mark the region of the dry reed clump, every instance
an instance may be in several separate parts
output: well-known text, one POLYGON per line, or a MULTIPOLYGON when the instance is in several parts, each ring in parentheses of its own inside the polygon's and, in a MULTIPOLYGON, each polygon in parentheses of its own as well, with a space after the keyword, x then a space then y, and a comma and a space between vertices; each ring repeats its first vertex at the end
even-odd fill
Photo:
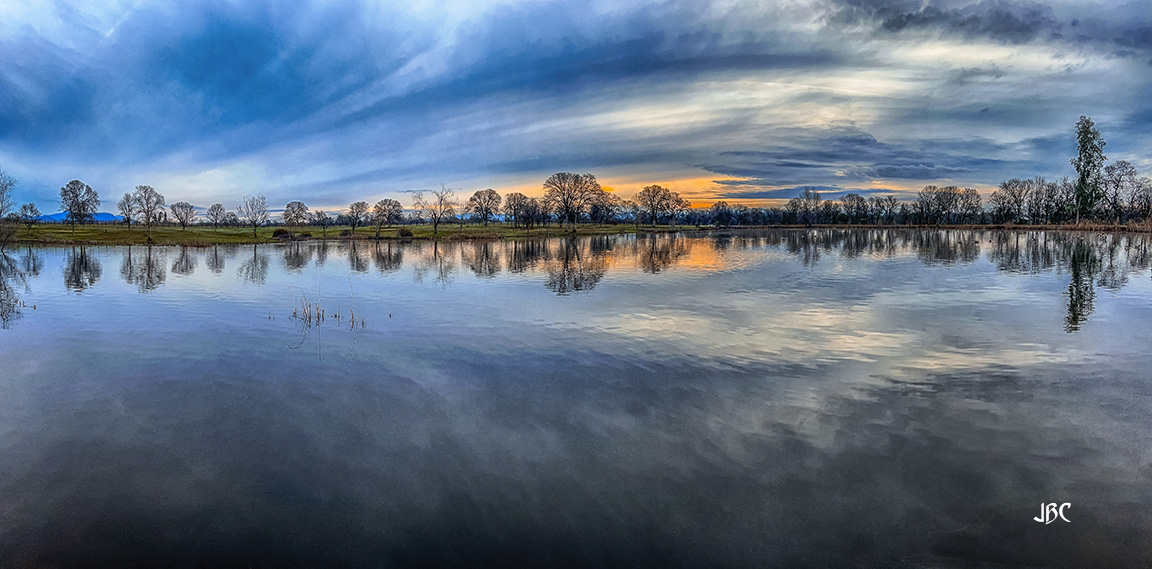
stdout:
POLYGON ((340 307, 329 317, 327 310, 317 304, 310 301, 302 291, 297 298, 297 302, 290 319, 299 322, 305 330, 320 325, 330 318, 339 324, 348 323, 351 328, 359 327, 366 328, 366 320, 362 317, 357 317, 354 310, 350 310, 347 316, 342 313, 340 307))
POLYGON ((1132 220, 1128 221, 1126 226, 1128 231, 1141 232, 1152 232, 1152 219, 1145 219, 1140 221, 1134 221, 1132 220))
POLYGON ((317 304, 310 302, 305 294, 301 292, 298 298, 292 314, 291 319, 299 321, 306 327, 311 327, 323 323, 326 317, 325 311, 317 304))

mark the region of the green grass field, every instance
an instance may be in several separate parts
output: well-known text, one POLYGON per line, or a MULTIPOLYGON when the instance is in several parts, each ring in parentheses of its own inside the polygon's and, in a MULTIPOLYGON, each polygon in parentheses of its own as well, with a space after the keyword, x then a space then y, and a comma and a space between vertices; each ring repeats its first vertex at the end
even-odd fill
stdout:
MULTIPOLYGON (((143 227, 115 225, 77 225, 74 229, 68 224, 40 224, 29 230, 21 224, 14 238, 22 243, 62 244, 131 245, 149 244, 149 235, 143 227)), ((216 244, 272 243, 283 241, 273 237, 274 226, 258 228, 254 238, 252 228, 225 227, 214 229, 210 227, 191 226, 185 229, 177 227, 154 227, 151 232, 151 244, 159 245, 206 246, 216 244)), ((432 225, 402 226, 413 233, 412 239, 497 239, 572 235, 572 232, 558 226, 538 227, 528 230, 501 223, 494 223, 487 226, 473 224, 463 225, 441 225, 434 235, 432 225)), ((296 228, 287 228, 302 238, 319 239, 348 239, 353 237, 340 235, 350 227, 329 227, 326 232, 318 226, 305 226, 296 228)), ((638 232, 637 227, 630 225, 578 225, 575 235, 625 234, 638 232)), ((358 227, 353 236, 357 239, 373 239, 376 235, 376 227, 358 227)), ((399 239, 400 227, 385 227, 380 230, 380 239, 399 239)), ((670 231, 668 227, 655 228, 640 226, 639 232, 670 231)), ((676 230, 690 230, 695 228, 678 226, 676 230)))

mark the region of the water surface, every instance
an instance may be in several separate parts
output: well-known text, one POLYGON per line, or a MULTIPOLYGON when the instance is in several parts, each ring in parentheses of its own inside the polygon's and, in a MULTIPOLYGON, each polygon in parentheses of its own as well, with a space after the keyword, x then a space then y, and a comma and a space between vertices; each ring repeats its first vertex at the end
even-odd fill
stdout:
POLYGON ((1148 341, 1152 327, 1152 242, 1142 236, 1026 232, 813 230, 481 242, 358 242, 195 248, 20 248, 0 257, 0 565, 391 566, 929 567, 971 562, 1054 567, 1146 567, 1152 564, 1152 393, 1148 341), (1035 523, 1041 502, 1071 502, 1070 523, 1035 523))

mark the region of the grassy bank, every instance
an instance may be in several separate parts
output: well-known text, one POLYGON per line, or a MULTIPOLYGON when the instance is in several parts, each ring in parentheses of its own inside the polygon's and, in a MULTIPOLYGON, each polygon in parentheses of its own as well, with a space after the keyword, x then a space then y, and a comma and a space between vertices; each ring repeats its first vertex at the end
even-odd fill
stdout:
MULTIPOLYGON (((30 231, 21 225, 14 239, 21 243, 44 244, 140 245, 148 244, 161 245, 206 246, 217 244, 281 243, 285 238, 274 237, 274 230, 283 228, 264 227, 257 229, 255 237, 251 228, 216 228, 195 226, 184 229, 177 227, 157 227, 152 229, 151 236, 142 227, 115 225, 77 225, 74 231, 70 225, 56 224, 37 225, 30 231)), ((435 234, 431 225, 402 226, 413 234, 405 239, 497 239, 566 236, 574 233, 558 226, 539 227, 528 230, 505 224, 491 224, 487 226, 478 225, 452 226, 441 225, 435 234)), ((290 228, 299 239, 373 239, 377 236, 375 227, 359 227, 353 234, 348 227, 329 227, 326 232, 321 227, 290 228)), ((596 235, 636 233, 637 227, 630 225, 578 225, 575 235, 596 235)), ((380 239, 401 239, 401 227, 381 228, 380 239)), ((654 228, 641 226, 639 232, 653 232, 654 228)), ((654 231, 670 231, 668 227, 659 227, 654 231)))
MULTIPOLYGON (((89 225, 73 227, 61 224, 45 224, 34 227, 31 232, 21 225, 13 238, 20 243, 45 244, 141 245, 149 244, 160 245, 207 246, 217 244, 281 243, 286 238, 274 236, 274 230, 283 228, 264 227, 257 230, 254 238, 251 228, 169 227, 152 228, 150 239, 144 228, 118 225, 89 225)), ((476 225, 441 225, 438 232, 434 233, 431 225, 381 228, 380 239, 505 239, 570 236, 574 233, 559 226, 538 227, 528 230, 494 222, 488 226, 476 225), (400 237, 401 228, 411 231, 412 237, 400 237)), ((1079 225, 948 225, 944 226, 888 225, 816 225, 808 228, 831 229, 950 229, 1023 231, 1042 230, 1124 232, 1152 232, 1152 225, 1146 223, 1119 225, 1083 223, 1079 225)), ((712 227, 678 226, 674 228, 625 225, 578 225, 574 235, 599 235, 702 230, 717 229, 712 227)), ((303 239, 375 239, 375 227, 361 227, 351 234, 348 227, 329 228, 326 232, 319 226, 292 228, 294 234, 303 239)), ((806 227, 801 225, 771 226, 769 227, 794 229, 806 227)), ((752 227, 731 227, 723 229, 756 229, 752 227)))

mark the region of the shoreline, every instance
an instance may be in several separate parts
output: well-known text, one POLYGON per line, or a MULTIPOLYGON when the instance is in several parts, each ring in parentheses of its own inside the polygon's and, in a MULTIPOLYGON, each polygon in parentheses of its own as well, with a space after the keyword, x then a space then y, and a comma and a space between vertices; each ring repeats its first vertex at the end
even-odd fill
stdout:
POLYGON ((288 243, 314 241, 440 241, 526 239, 607 235, 696 233, 710 231, 796 230, 805 229, 840 230, 956 230, 1017 232, 1052 231, 1110 233, 1152 233, 1152 224, 1128 225, 1082 223, 1078 225, 951 224, 930 225, 840 224, 733 226, 657 226, 588 225, 569 230, 558 227, 548 227, 526 230, 502 225, 455 227, 433 233, 430 226, 406 226, 383 229, 377 238, 375 228, 359 228, 351 235, 348 230, 329 230, 327 235, 315 235, 308 226, 287 238, 281 235, 273 236, 273 232, 283 227, 267 227, 259 229, 254 239, 250 231, 236 228, 210 229, 199 227, 184 229, 166 227, 154 229, 151 240, 143 229, 104 225, 78 226, 74 235, 70 226, 36 226, 29 235, 27 228, 21 227, 6 245, 118 245, 207 247, 217 245, 242 245, 288 243), (399 236, 401 228, 408 228, 412 235, 399 236))

